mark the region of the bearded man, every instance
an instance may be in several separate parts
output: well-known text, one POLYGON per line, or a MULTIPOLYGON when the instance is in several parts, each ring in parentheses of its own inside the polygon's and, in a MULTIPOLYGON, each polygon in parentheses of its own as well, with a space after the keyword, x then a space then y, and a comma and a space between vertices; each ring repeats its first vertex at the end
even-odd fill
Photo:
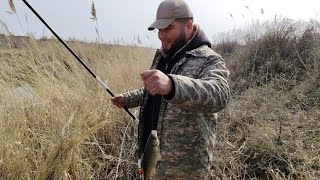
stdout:
POLYGON ((159 4, 156 16, 156 21, 151 24, 148 30, 158 29, 158 36, 163 46, 156 53, 150 69, 141 73, 141 78, 144 84, 143 88, 116 95, 112 99, 112 103, 118 107, 126 107, 131 108, 140 106, 139 123, 139 148, 142 153, 151 130, 157 130, 160 143, 160 152, 162 159, 158 162, 154 179, 209 179, 210 164, 213 157, 213 149, 215 142, 216 113, 224 109, 227 104, 229 97, 229 86, 227 81, 229 72, 221 56, 214 52, 211 48, 211 43, 199 26, 193 23, 193 14, 187 4, 182 0, 165 0, 159 4))

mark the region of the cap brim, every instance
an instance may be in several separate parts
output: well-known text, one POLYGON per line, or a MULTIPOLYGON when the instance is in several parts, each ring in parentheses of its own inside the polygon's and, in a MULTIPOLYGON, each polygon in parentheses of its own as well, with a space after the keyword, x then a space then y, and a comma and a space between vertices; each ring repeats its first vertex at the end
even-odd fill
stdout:
POLYGON ((159 19, 157 20, 148 27, 149 32, 150 31, 156 29, 163 29, 168 27, 175 19, 159 19))

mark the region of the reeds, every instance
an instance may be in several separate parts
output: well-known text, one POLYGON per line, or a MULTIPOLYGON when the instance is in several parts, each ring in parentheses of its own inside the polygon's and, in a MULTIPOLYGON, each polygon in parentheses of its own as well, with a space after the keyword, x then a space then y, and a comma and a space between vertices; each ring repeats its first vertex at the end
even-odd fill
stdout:
MULTIPOLYGON (((117 177, 126 179, 134 173, 136 142, 136 124, 130 123, 131 119, 126 113, 111 106, 109 96, 90 76, 55 39, 40 40, 30 39, 27 46, 22 45, 17 48, 0 47, 1 66, 0 79, 0 126, 1 137, 0 141, 3 145, 0 149, 0 179, 88 179, 113 179, 117 177), (15 89, 28 86, 35 95, 24 99, 25 93, 15 89)), ((134 47, 125 47, 113 45, 100 45, 75 42, 68 44, 77 52, 81 52, 83 60, 88 63, 103 80, 108 80, 108 86, 115 92, 123 92, 128 89, 132 89, 142 86, 138 74, 149 66, 154 50, 134 47), (127 65, 135 63, 140 61, 140 65, 129 69, 127 65), (101 51, 100 53, 96 53, 97 45, 101 51), (131 60, 122 61, 127 58, 131 60)), ((7 36, 17 43, 22 42, 19 37, 7 36)))
POLYGON ((13 13, 17 13, 16 12, 15 6, 13 0, 9 0, 9 4, 10 8, 13 13))
MULTIPOLYGON (((21 44, 24 37, 6 36, 12 42, 17 43, 17 46, 0 46, 1 69, 0 74, 0 179, 134 179, 137 144, 137 127, 125 113, 111 106, 109 97, 63 47, 55 39, 37 40, 30 36, 26 44, 21 44), (29 87, 35 95, 28 99, 20 98, 26 95, 15 90, 20 87, 29 87)), ((217 129, 217 139, 211 172, 214 179, 320 179, 319 166, 320 157, 319 120, 320 114, 319 109, 320 99, 319 82, 320 54, 319 35, 320 27, 316 24, 301 34, 297 34, 285 25, 277 24, 276 28, 269 28, 273 33, 256 35, 249 32, 246 43, 233 41, 218 46, 231 72, 230 83, 232 87, 232 99, 227 109, 220 113, 217 129), (294 41, 282 37, 287 34, 292 35, 294 41), (292 71, 282 71, 286 68, 292 71), (253 64, 257 69, 253 71, 253 64), (284 67, 281 63, 286 62, 284 67)), ((109 88, 118 93, 142 87, 139 76, 140 72, 149 68, 155 50, 130 46, 92 44, 75 41, 69 44, 75 51, 81 53, 81 57, 103 80, 107 80, 109 88)), ((91 15, 96 18, 95 8, 92 4, 91 15)))
POLYGON ((94 2, 92 2, 91 9, 91 15, 92 15, 91 19, 95 21, 97 20, 96 10, 95 7, 94 2))

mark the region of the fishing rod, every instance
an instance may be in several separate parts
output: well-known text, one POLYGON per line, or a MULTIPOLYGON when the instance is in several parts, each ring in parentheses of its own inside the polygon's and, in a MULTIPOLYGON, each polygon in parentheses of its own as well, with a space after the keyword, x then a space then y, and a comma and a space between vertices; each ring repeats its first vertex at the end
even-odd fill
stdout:
MULTIPOLYGON (((69 51, 78 61, 95 79, 101 86, 103 88, 113 97, 114 97, 114 95, 108 87, 102 82, 100 78, 93 73, 90 69, 80 58, 64 41, 64 40, 61 39, 59 35, 55 33, 55 32, 46 22, 34 9, 26 0, 22 0, 25 4, 38 18, 54 35, 69 51)), ((127 107, 123 107, 123 108, 131 117, 137 121, 139 121, 128 109, 127 107)))

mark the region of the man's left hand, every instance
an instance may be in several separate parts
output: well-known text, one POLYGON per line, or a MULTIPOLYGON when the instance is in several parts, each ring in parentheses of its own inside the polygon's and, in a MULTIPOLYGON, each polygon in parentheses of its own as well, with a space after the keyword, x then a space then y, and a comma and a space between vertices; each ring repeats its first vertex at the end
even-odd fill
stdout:
POLYGON ((142 79, 144 82, 145 87, 148 92, 152 95, 160 94, 161 95, 167 95, 171 92, 172 88, 172 81, 167 75, 160 71, 155 69, 151 69, 153 70, 147 70, 142 73, 141 74, 142 79))

